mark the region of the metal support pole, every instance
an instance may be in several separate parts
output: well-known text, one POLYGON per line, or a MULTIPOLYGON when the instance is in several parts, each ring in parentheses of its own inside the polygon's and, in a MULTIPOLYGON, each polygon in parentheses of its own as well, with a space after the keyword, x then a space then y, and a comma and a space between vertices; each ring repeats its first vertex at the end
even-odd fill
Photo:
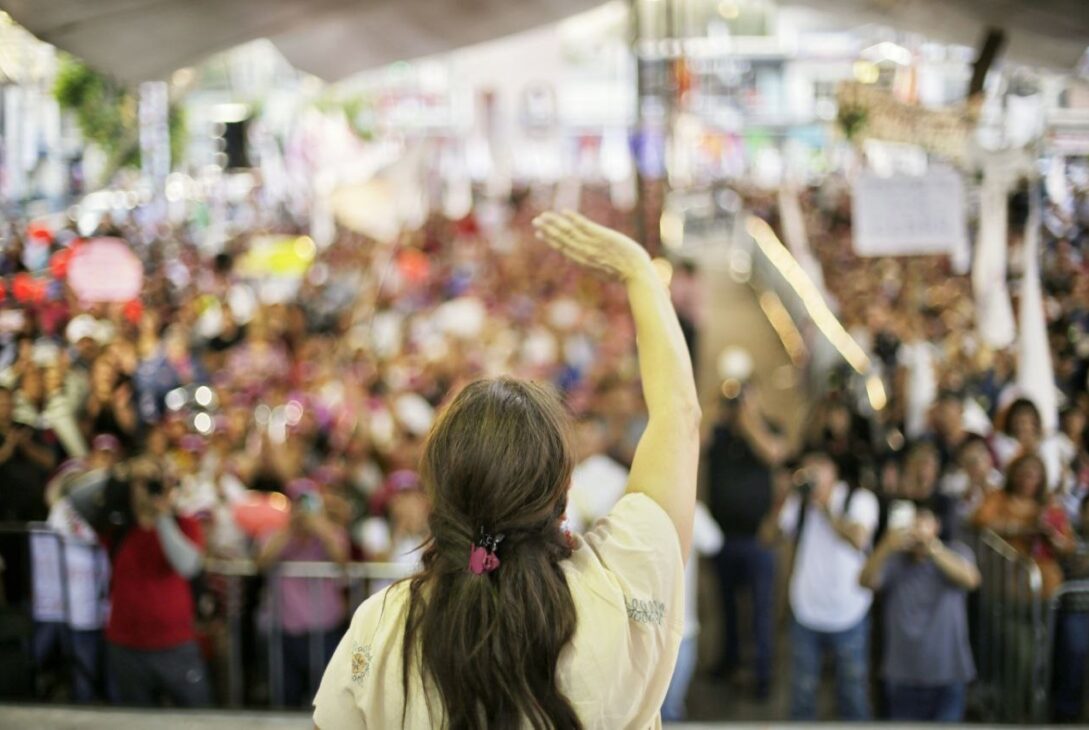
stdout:
POLYGON ((268 585, 269 589, 269 677, 270 699, 273 708, 282 708, 284 704, 283 669, 284 665, 280 599, 280 582, 283 578, 281 569, 278 565, 270 571, 268 585))

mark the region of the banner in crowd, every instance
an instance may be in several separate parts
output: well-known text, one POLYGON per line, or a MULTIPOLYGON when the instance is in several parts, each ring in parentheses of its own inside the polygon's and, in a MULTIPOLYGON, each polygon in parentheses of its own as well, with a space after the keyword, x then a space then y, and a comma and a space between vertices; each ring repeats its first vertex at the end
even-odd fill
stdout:
POLYGON ((96 544, 46 531, 31 531, 30 536, 31 562, 33 594, 33 616, 36 621, 64 623, 78 630, 94 630, 102 628, 106 613, 104 603, 109 576, 108 560, 104 550, 96 544))
POLYGON ((307 272, 317 253, 316 246, 309 236, 294 236, 268 235, 266 236, 253 236, 250 247, 237 263, 236 270, 239 275, 246 278, 261 279, 271 277, 300 278, 307 272))
POLYGON ((1053 432, 1058 424, 1058 407, 1054 373, 1049 340, 1039 262, 1041 202, 1038 194, 1032 197, 1030 214, 1026 223, 1024 234, 1022 283, 1019 302, 1018 323, 1019 334, 1017 372, 1018 387, 1037 405, 1046 432, 1053 432))
POLYGON ((983 179, 980 192, 979 222, 972 271, 972 285, 976 308, 977 329, 983 343, 992 349, 1004 349, 1012 344, 1016 336, 1013 312, 1007 282, 1008 230, 1008 195, 1014 176, 1015 165, 1007 156, 993 156, 983 165, 983 179))
POLYGON ((967 226, 964 190, 960 175, 950 168, 932 167, 926 174, 919 176, 896 175, 883 177, 868 172, 860 174, 855 180, 852 193, 853 250, 860 256, 895 256, 957 254, 967 249, 967 226))
POLYGON ((848 137, 854 140, 874 139, 918 145, 930 152, 960 163, 965 162, 969 154, 971 136, 976 126, 976 116, 969 107, 931 109, 900 101, 887 91, 873 85, 854 82, 840 83, 837 94, 841 125, 848 137))

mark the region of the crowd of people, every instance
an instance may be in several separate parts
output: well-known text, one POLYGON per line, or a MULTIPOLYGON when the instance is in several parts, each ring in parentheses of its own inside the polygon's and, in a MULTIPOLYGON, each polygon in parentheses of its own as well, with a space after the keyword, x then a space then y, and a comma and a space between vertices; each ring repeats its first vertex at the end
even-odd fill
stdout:
MULTIPOLYGON (((129 240, 144 266, 143 292, 135 302, 81 303, 48 261, 79 241, 70 229, 29 237, 13 225, 4 243, 0 274, 57 278, 44 296, 4 302, 0 346, 0 520, 8 526, 46 521, 69 543, 103 546, 88 562, 68 549, 61 610, 44 604, 50 590, 4 551, 4 622, 23 604, 33 605, 33 642, 22 648, 38 671, 0 678, 7 696, 70 696, 73 700, 202 705, 225 700, 227 610, 243 613, 242 655, 268 662, 267 636, 279 636, 280 698, 287 705, 307 704, 349 617, 352 599, 337 578, 278 577, 272 570, 288 561, 416 563, 428 533, 429 504, 417 473, 417 458, 438 407, 474 377, 509 373, 555 384, 577 420, 578 464, 568 502, 569 528, 584 530, 619 499, 644 422, 631 321, 622 289, 578 270, 534 241, 530 221, 540 209, 531 194, 520 195, 457 222, 436 216, 390 245, 341 229, 328 247, 316 247, 291 216, 257 211, 224 247, 208 250, 196 226, 160 226, 149 235, 135 218, 107 220, 98 234, 129 240), (294 237, 314 258, 299 275, 270 287, 241 265, 259 234, 294 237), (259 572, 231 599, 228 578, 201 569, 211 561, 252 561, 259 572)), ((707 507, 698 509, 693 547, 713 562, 721 590, 724 631, 712 677, 737 673, 752 636, 754 696, 767 699, 786 668, 777 665, 776 574, 789 573, 791 718, 815 720, 824 654, 834 659, 839 717, 959 721, 975 674, 969 604, 981 577, 969 545, 984 527, 997 533, 1039 565, 1047 598, 1067 579, 1087 576, 1083 514, 1089 483, 1087 368, 1089 210, 1079 197, 1071 215, 1049 215, 1043 268, 1057 386, 1064 396, 1059 431, 1047 434, 1037 405, 1016 391, 1013 352, 989 351, 975 340, 970 282, 941 257, 862 259, 850 253, 850 197, 830 186, 802 195, 809 237, 842 321, 871 354, 890 393, 886 409, 870 411, 850 378, 837 373, 817 400, 800 439, 789 439, 761 405, 759 377, 709 410, 704 462, 707 507), (933 391, 922 406, 916 392, 920 361, 932 369, 933 391), (751 592, 753 630, 741 630, 740 593, 751 592)), ((1072 608, 1062 614, 1054 690, 1056 719, 1079 719, 1089 646, 1088 614, 1072 608)), ((689 565, 685 643, 663 714, 683 719, 685 691, 697 664, 696 559, 689 565)), ((702 283, 691 268, 675 267, 674 296, 690 345, 704 316, 686 316, 702 283)), ((581 204, 591 217, 623 230, 631 220, 588 189, 581 204)), ((267 672, 245 668, 247 701, 268 701, 267 672)), ((752 194, 750 206, 776 224, 774 200, 752 194)))
MULTIPOLYGON (((1018 386, 1016 346, 990 350, 977 334, 971 279, 954 271, 949 257, 863 258, 852 253, 849 187, 831 180, 800 195, 807 234, 833 308, 870 357, 889 397, 886 407, 876 412, 858 380, 834 371, 795 443, 759 407, 759 384, 751 384, 722 406, 707 447, 711 508, 725 530, 725 547, 715 562, 725 602, 726 627, 718 674, 730 675, 739 668, 737 596, 744 590, 752 597, 755 694, 765 698, 774 675, 773 588, 777 571, 776 534, 793 541, 786 567, 791 615, 791 717, 814 720, 822 653, 834 655, 839 717, 851 719, 885 716, 894 719, 960 721, 965 715, 981 642, 998 643, 981 633, 973 592, 983 581, 973 549, 984 531, 994 532, 1039 569, 1042 600, 1054 597, 1064 582, 1087 576, 1089 467, 1086 436, 1088 353, 1083 335, 1089 273, 1083 257, 1089 241, 1089 196, 1078 190, 1066 206, 1046 202, 1041 269, 1058 407, 1054 433, 1033 398, 1018 386)), ((1071 596, 1059 605, 1050 695, 1054 720, 1076 721, 1082 718, 1089 618, 1079 597, 1071 596)), ((1029 209, 1025 192, 1010 196, 1010 290, 1019 293, 1021 238, 1029 209)), ((1027 620, 1002 623, 998 629, 1020 641, 1018 674, 1035 680, 1028 647, 1044 638, 1024 626, 1027 620)), ((748 204, 775 226, 780 223, 776 196, 753 192, 748 204)), ((1002 583, 1011 607, 1029 594, 1002 583)))
MULTIPOLYGON (((261 571, 286 561, 389 561, 414 566, 427 533, 428 504, 416 472, 419 449, 437 408, 464 382, 505 372, 556 384, 574 413, 597 422, 618 459, 629 462, 642 428, 632 325, 622 288, 582 272, 534 240, 529 222, 539 209, 526 194, 498 206, 489 225, 482 214, 451 222, 436 214, 423 228, 386 245, 342 229, 297 278, 270 286, 241 266, 260 234, 296 237, 302 233, 291 217, 254 209, 238 217, 253 222, 219 250, 208 251, 194 226, 162 226, 151 232, 131 215, 111 218, 95 234, 131 241, 144 266, 143 291, 136 302, 81 303, 61 276, 46 296, 3 304, 19 316, 3 334, 0 355, 0 520, 10 525, 45 521, 68 537, 103 542, 112 570, 99 571, 72 600, 98 593, 105 608, 75 627, 45 609, 34 595, 37 629, 33 660, 44 667, 58 654, 71 655, 71 635, 87 636, 74 667, 74 699, 144 703, 164 693, 176 704, 207 704, 222 656, 226 583, 199 566, 213 560, 252 560, 261 571)), ((306 704, 349 615, 346 597, 338 580, 285 577, 266 587, 247 582, 244 611, 259 632, 268 631, 273 602, 282 639, 282 697, 288 705, 306 704), (313 635, 320 635, 318 661, 312 655, 313 635)), ((72 230, 36 232, 33 239, 12 225, 0 265, 7 276, 51 277, 50 260, 80 241, 72 230), (45 247, 33 267, 27 248, 45 247)), ((9 605, 31 597, 33 580, 9 557, 4 574, 9 605)), ((608 222, 617 213, 589 190, 586 200, 608 222)), ((258 653, 262 643, 249 634, 243 650, 258 653)), ((68 560, 68 581, 83 582, 68 560)))

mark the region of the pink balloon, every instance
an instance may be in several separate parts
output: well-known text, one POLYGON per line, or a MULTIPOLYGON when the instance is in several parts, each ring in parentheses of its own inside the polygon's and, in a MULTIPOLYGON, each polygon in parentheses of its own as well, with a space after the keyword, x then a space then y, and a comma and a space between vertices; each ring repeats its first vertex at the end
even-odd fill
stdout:
POLYGON ((137 298, 141 292, 143 280, 143 265, 124 241, 114 238, 98 238, 87 241, 74 250, 68 263, 68 282, 75 293, 83 302, 125 302, 137 298))
POLYGON ((233 516, 238 527, 246 534, 257 538, 288 526, 290 518, 290 504, 285 495, 276 492, 268 493, 250 491, 233 506, 233 516))

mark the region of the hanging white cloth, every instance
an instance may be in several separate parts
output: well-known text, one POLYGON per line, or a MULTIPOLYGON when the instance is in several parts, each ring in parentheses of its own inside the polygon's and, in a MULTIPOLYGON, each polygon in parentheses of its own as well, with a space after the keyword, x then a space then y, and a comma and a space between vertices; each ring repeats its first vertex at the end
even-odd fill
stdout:
POLYGON ((972 276, 972 284, 976 307, 977 329, 983 342, 992 349, 1003 349, 1014 343, 1015 335, 1013 313, 1006 281, 1008 246, 1008 221, 1007 200, 1010 178, 994 164, 986 163, 984 167, 979 216, 979 227, 972 276))
POLYGON ((1021 295, 1019 305, 1019 336, 1017 379, 1020 388, 1036 405, 1040 412, 1045 432, 1052 433, 1058 425, 1057 401, 1039 267, 1040 221, 1041 216, 1039 196, 1033 194, 1029 217, 1025 229, 1023 250, 1024 258, 1021 295))

